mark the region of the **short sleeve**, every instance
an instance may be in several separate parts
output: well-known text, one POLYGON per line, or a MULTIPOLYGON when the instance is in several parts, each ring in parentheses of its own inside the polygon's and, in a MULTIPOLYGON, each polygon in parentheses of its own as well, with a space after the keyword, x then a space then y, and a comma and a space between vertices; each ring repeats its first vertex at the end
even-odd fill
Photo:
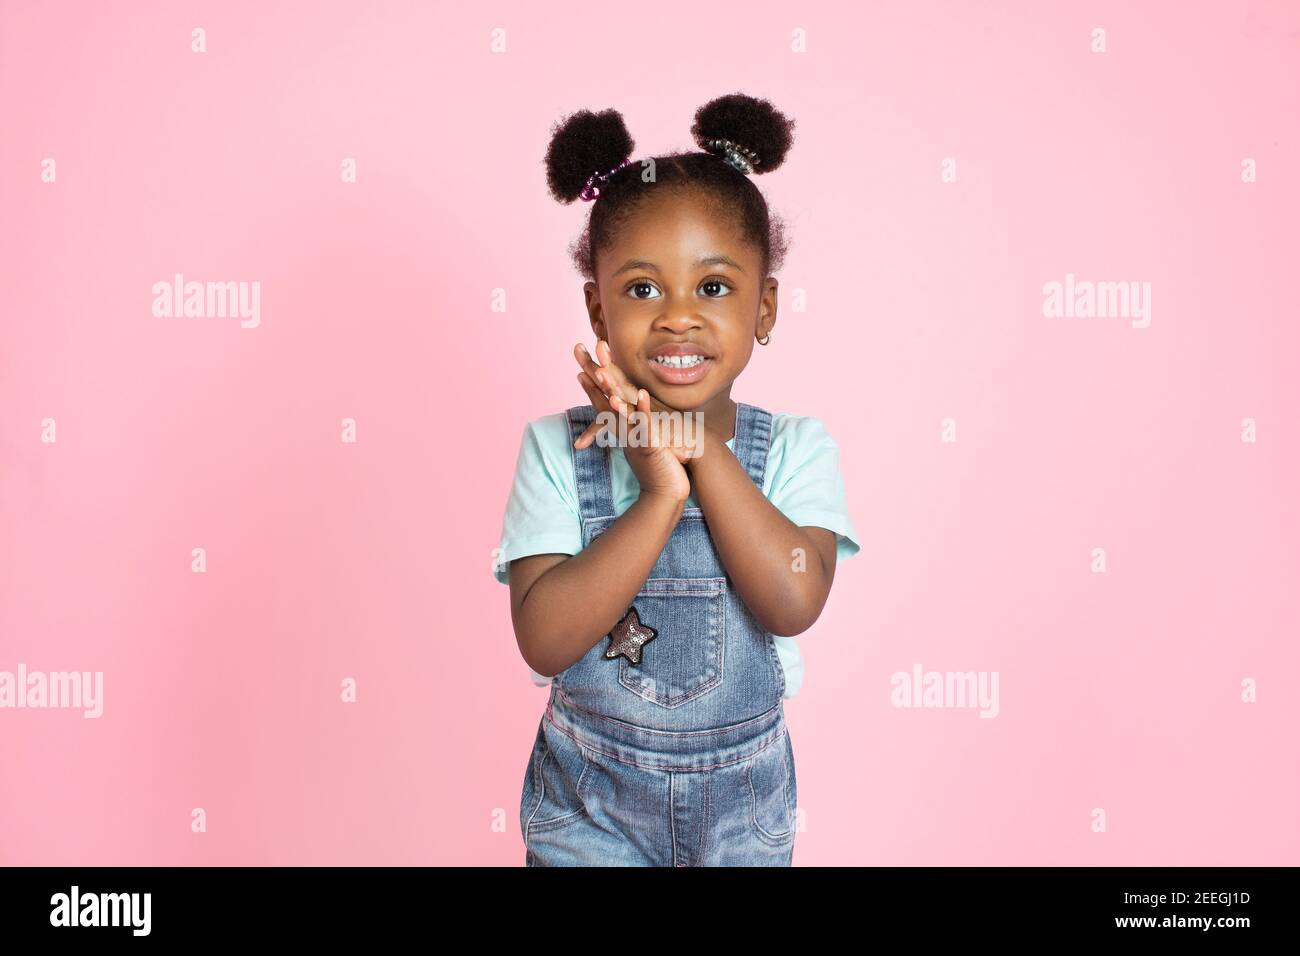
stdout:
POLYGON ((768 467, 773 470, 772 483, 768 493, 769 500, 795 525, 825 528, 837 534, 837 562, 856 554, 860 549, 858 534, 848 513, 845 486, 840 469, 838 447, 821 422, 812 416, 774 415, 772 446, 768 467))
POLYGON ((493 564, 494 578, 504 584, 508 584, 509 561, 542 553, 575 554, 582 550, 581 516, 575 487, 568 423, 563 412, 528 423, 521 439, 512 486, 506 506, 497 558, 493 564))

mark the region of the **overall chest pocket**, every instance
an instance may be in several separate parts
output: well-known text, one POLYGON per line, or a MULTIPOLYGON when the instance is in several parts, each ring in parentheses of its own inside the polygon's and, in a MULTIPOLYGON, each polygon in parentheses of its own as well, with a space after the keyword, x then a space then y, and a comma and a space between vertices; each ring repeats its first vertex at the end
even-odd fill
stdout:
POLYGON ((622 686, 646 700, 666 708, 678 707, 721 685, 724 679, 726 659, 726 577, 708 578, 650 578, 635 599, 633 605, 642 624, 655 630, 656 636, 642 646, 640 664, 634 664, 626 657, 619 657, 619 681, 622 686))

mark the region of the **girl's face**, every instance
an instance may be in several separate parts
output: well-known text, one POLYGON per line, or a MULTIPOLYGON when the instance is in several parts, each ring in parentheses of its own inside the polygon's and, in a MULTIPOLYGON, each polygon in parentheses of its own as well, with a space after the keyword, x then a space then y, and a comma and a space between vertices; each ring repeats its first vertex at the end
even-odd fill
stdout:
POLYGON ((633 384, 646 389, 667 406, 684 411, 725 412, 730 406, 730 386, 748 363, 756 339, 765 336, 775 324, 777 279, 760 275, 760 251, 742 238, 737 226, 693 191, 679 189, 649 200, 619 228, 612 244, 597 251, 597 281, 584 284, 587 306, 595 335, 608 341, 615 362, 633 384))

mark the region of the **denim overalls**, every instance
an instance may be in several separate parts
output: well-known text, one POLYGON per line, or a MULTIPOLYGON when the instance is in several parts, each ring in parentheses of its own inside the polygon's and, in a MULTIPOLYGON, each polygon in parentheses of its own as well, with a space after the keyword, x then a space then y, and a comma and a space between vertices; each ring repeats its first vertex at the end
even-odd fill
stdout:
MULTIPOLYGON (((641 621, 658 633, 642 647, 640 665, 623 656, 606 658, 609 638, 602 638, 583 657, 555 676, 524 780, 520 818, 528 866, 789 866, 792 860, 797 796, 793 751, 783 711, 784 676, 771 634, 764 631, 732 586, 717 554, 700 507, 687 507, 634 603, 641 621)), ((615 521, 610 472, 610 449, 594 444, 573 452, 584 549, 615 521)), ((733 453, 761 490, 771 434, 771 413, 738 402, 733 453)), ((595 409, 589 404, 568 409, 571 445, 595 418, 595 409)))

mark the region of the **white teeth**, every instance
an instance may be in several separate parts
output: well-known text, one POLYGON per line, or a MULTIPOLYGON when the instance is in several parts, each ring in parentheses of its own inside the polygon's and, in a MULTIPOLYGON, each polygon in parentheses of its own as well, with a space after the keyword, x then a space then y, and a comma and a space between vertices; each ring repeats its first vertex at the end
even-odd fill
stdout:
POLYGON ((706 356, 695 354, 697 355, 676 355, 658 356, 653 359, 658 363, 670 367, 675 367, 688 368, 699 364, 706 360, 706 356))

